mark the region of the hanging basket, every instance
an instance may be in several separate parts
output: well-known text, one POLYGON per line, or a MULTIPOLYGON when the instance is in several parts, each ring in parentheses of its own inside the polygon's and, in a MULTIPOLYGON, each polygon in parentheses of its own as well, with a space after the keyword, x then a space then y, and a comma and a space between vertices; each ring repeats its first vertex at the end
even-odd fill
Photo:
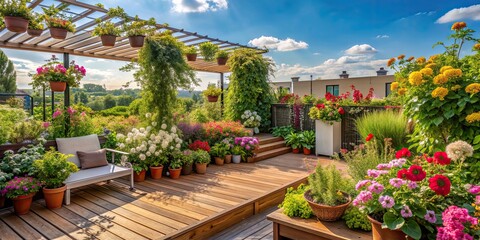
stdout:
POLYGON ((217 102, 218 100, 218 96, 207 96, 209 102, 217 102))
POLYGON ((57 82, 52 81, 48 82, 50 83, 50 87, 52 91, 57 92, 64 92, 66 89, 66 82, 61 82, 57 81, 57 82))
POLYGON ((28 20, 21 17, 17 17, 5 16, 4 19, 5 25, 8 30, 12 32, 21 33, 26 32, 28 27, 29 22, 28 20))
POLYGON ((139 35, 141 36, 130 36, 129 38, 129 42, 131 47, 140 48, 138 47, 143 47, 144 43, 145 36, 139 35))
POLYGON ((65 39, 68 33, 68 31, 66 29, 62 28, 49 28, 50 34, 52 38, 57 39, 65 39))
POLYGON ((188 61, 196 61, 197 55, 198 54, 186 54, 187 60, 188 61))
POLYGON ((100 36, 102 43, 103 46, 112 47, 115 45, 116 40, 117 36, 113 35, 103 35, 101 36, 100 36))
POLYGON ((31 36, 36 37, 40 36, 43 32, 43 30, 37 29, 27 29, 27 33, 31 36))
POLYGON ((228 58, 217 58, 217 64, 220 65, 226 65, 228 58))

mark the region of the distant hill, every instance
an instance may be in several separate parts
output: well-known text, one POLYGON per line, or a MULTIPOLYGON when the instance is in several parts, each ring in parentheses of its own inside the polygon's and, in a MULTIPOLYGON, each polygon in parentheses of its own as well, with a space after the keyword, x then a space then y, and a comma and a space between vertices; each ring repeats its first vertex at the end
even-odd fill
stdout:
POLYGON ((179 89, 177 97, 178 96, 179 97, 187 98, 191 98, 193 95, 194 94, 199 94, 202 92, 200 91, 192 91, 192 92, 184 90, 180 90, 179 89))

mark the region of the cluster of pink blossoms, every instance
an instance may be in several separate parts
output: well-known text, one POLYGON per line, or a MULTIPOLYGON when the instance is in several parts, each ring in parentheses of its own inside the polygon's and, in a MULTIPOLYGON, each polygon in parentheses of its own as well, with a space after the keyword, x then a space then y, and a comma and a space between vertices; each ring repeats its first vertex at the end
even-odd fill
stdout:
POLYGON ((468 214, 468 209, 462 208, 455 206, 450 206, 442 213, 443 227, 438 227, 437 240, 448 240, 452 239, 473 240, 473 237, 467 233, 464 232, 465 228, 465 225, 478 225, 478 219, 473 217, 468 214))

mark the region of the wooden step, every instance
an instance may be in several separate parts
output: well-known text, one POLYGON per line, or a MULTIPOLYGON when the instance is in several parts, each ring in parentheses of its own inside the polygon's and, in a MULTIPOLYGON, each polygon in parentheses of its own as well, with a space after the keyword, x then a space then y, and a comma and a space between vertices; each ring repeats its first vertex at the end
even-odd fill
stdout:
POLYGON ((286 147, 285 141, 281 140, 283 141, 271 142, 273 143, 264 144, 260 145, 258 149, 254 152, 259 153, 260 153, 284 147, 286 147))
POLYGON ((281 137, 266 137, 264 138, 259 138, 259 144, 262 145, 263 145, 275 142, 283 141, 283 138, 281 137))
POLYGON ((262 152, 258 154, 253 158, 253 162, 256 162, 271 158, 285 154, 291 152, 291 147, 281 147, 283 148, 279 148, 263 152, 262 152))

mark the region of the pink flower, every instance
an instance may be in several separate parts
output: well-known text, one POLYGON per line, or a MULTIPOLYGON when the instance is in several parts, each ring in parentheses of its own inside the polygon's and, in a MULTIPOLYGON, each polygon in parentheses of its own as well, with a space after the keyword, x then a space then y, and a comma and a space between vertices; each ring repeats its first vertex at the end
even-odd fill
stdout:
POLYGON ((407 187, 410 189, 414 189, 418 187, 416 186, 418 186, 416 182, 412 181, 410 181, 407 185, 407 187))
POLYGON ((377 182, 373 182, 368 188, 368 190, 374 193, 379 194, 384 191, 384 186, 381 184, 377 182))
POLYGON ((85 111, 83 111, 80 115, 83 117, 87 116, 86 115, 85 111))
POLYGON ((392 164, 390 163, 382 163, 377 165, 377 169, 382 170, 388 170, 392 168, 392 164))
POLYGON ((480 195, 477 195, 476 198, 475 204, 478 205, 480 205, 480 195))
POLYGON ((399 188, 406 183, 405 182, 403 179, 397 178, 393 178, 389 180, 389 182, 392 186, 396 188, 399 188))
POLYGON ((395 204, 395 203, 394 199, 390 196, 386 195, 387 196, 380 196, 379 198, 379 202, 382 206, 384 208, 392 208, 395 204))
POLYGON ((424 218, 426 220, 431 223, 435 223, 436 221, 436 216, 434 211, 428 210, 427 210, 425 215, 424 218))
POLYGON ((412 211, 410 209, 406 204, 402 209, 401 212, 401 216, 405 218, 412 217, 413 215, 412 211))
POLYGON ((58 110, 54 112, 52 117, 55 119, 56 118, 62 114, 63 113, 59 110, 58 110))
POLYGON ((67 110, 67 112, 71 115, 75 113, 77 111, 71 107, 70 106, 67 110))
POLYGON ((364 187, 365 186, 371 183, 371 180, 363 180, 359 181, 356 185, 355 188, 357 191, 364 187))
POLYGON ((250 146, 248 144, 245 148, 247 151, 250 150, 250 146))
POLYGON ((480 194, 480 185, 473 185, 469 188, 468 192, 472 194, 476 195, 480 194))
POLYGON ((363 190, 365 191, 361 191, 357 196, 354 202, 354 206, 360 205, 365 203, 371 200, 373 197, 371 192, 367 191, 363 190))
POLYGON ((42 74, 43 72, 43 67, 40 67, 35 70, 37 70, 37 74, 42 74))
POLYGON ((368 170, 367 171, 367 175, 370 177, 376 178, 381 175, 386 174, 389 172, 386 170, 382 170, 370 169, 368 170))
POLYGON ((43 122, 42 124, 43 128, 48 128, 50 126, 50 122, 43 122))

